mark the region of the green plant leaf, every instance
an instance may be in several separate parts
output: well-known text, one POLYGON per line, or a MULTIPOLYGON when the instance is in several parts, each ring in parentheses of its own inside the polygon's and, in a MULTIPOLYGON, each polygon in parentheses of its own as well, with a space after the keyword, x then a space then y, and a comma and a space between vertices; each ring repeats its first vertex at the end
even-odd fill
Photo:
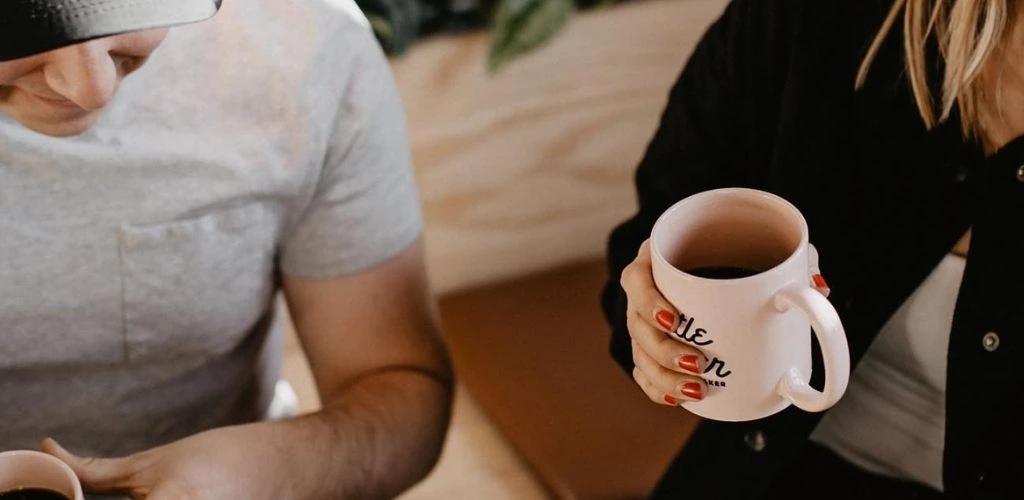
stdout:
POLYGON ((366 14, 368 20, 378 40, 385 52, 390 54, 395 52, 395 34, 391 23, 385 18, 379 15, 373 14, 366 14))
POLYGON ((543 45, 553 38, 565 25, 575 9, 575 0, 500 0, 495 13, 488 64, 490 71, 496 72, 513 60, 543 45))
POLYGON ((369 19, 374 32, 385 51, 392 55, 400 55, 412 44, 417 40, 421 23, 427 14, 427 7, 422 0, 356 0, 357 5, 369 19))

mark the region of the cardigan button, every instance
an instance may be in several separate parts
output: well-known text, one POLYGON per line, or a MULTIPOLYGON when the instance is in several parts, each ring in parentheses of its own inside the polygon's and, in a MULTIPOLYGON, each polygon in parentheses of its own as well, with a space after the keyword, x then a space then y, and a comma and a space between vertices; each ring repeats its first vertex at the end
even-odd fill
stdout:
POLYGON ((744 437, 744 442, 753 452, 762 452, 766 447, 766 438, 763 432, 759 430, 748 432, 744 437))
POLYGON ((992 332, 988 332, 983 336, 982 343, 984 349, 989 352, 994 352, 999 348, 1000 342, 1000 338, 997 333, 992 332))
POLYGON ((1020 165, 1018 169, 1017 168, 1016 177, 1019 182, 1024 182, 1024 165, 1020 165))

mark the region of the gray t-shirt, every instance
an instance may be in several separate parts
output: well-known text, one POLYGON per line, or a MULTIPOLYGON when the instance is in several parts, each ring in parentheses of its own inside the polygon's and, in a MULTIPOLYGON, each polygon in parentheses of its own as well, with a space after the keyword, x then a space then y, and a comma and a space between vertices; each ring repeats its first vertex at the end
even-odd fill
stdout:
POLYGON ((402 252, 421 234, 422 222, 400 101, 386 59, 365 22, 344 9, 349 0, 248 0, 225 2, 222 11, 211 21, 173 29, 147 66, 128 78, 95 127, 80 137, 58 139, 36 134, 0 114, 0 449, 36 448, 43 437, 53 436, 73 452, 103 456, 128 454, 214 427, 261 418, 276 376, 264 352, 272 325, 278 272, 298 277, 334 277, 364 270, 402 252))

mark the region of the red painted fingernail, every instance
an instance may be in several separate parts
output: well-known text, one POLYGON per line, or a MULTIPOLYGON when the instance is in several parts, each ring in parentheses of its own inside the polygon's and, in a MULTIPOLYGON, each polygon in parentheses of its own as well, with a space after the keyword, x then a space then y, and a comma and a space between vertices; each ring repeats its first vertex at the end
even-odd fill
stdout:
POLYGON ((694 382, 689 382, 684 384, 681 391, 685 396, 694 400, 699 401, 703 399, 703 387, 700 383, 694 382))
POLYGON ((824 278, 821 274, 815 274, 811 277, 816 287, 820 288, 825 289, 829 288, 827 283, 824 278))
POLYGON ((669 395, 665 395, 664 400, 667 404, 675 406, 679 406, 679 400, 669 395))
POLYGON ((700 363, 699 356, 691 354, 687 355, 684 355, 679 358, 678 365, 680 368, 691 373, 698 374, 702 374, 700 363))
POLYGON ((656 313, 655 318, 659 325, 667 331, 671 331, 674 329, 676 321, 676 316, 670 312, 666 310, 660 310, 656 313))

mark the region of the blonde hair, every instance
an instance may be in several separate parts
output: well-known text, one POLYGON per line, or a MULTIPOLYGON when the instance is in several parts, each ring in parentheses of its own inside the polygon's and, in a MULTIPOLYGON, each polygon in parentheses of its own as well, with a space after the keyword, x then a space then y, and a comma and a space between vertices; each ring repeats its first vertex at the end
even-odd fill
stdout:
POLYGON ((855 83, 857 90, 863 86, 871 65, 884 41, 903 12, 903 41, 907 74, 919 114, 929 129, 948 118, 955 104, 959 110, 964 137, 981 137, 981 106, 986 102, 981 78, 987 61, 1008 34, 1011 14, 1009 0, 896 0, 860 66, 855 83), (937 38, 940 53, 945 63, 940 101, 934 102, 928 83, 927 40, 934 34, 937 38))

